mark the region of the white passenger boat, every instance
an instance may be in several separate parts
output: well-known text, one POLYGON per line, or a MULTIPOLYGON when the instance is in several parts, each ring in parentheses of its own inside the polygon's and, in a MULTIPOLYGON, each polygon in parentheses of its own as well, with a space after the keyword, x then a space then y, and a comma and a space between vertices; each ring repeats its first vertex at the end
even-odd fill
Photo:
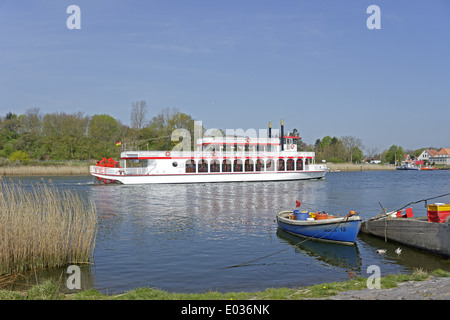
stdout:
POLYGON ((269 137, 265 138, 235 137, 208 137, 197 140, 197 151, 132 151, 122 150, 121 159, 117 162, 111 159, 104 159, 95 166, 90 166, 90 173, 102 182, 118 182, 124 184, 188 183, 229 182, 260 181, 275 181, 313 179, 323 178, 328 169, 325 163, 315 164, 315 152, 298 152, 295 140, 300 137, 284 136, 282 128, 281 137, 271 138, 269 129, 269 137))

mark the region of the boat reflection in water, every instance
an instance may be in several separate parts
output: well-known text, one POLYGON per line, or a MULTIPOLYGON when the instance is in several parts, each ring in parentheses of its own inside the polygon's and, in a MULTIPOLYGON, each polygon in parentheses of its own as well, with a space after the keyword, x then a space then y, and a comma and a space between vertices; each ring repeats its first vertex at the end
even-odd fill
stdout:
POLYGON ((284 240, 294 247, 296 251, 299 251, 329 265, 341 268, 358 273, 360 272, 361 264, 362 264, 357 245, 350 246, 334 243, 321 242, 300 238, 285 231, 278 227, 277 234, 278 238, 284 240))

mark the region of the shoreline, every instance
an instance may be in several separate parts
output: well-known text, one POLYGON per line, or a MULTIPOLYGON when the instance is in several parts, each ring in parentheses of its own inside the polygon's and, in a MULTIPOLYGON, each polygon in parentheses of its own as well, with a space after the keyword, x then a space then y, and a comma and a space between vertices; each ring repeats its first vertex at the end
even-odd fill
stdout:
MULTIPOLYGON (((61 176, 90 175, 90 171, 89 166, 73 165, 68 164, 64 165, 32 165, 12 166, 0 167, 0 176, 61 176)), ((344 163, 340 164, 326 163, 331 172, 335 170, 344 171, 358 171, 381 170, 395 170, 395 166, 389 165, 358 164, 344 163)))
POLYGON ((338 171, 387 171, 396 170, 396 167, 393 165, 368 164, 363 164, 341 163, 337 164, 333 163, 327 163, 328 168, 331 172, 335 170, 338 171))
MULTIPOLYGON (((0 176, 54 176, 90 176, 90 170, 89 166, 75 165, 67 164, 65 165, 32 165, 12 166, 0 167, 0 176)), ((330 172, 341 172, 374 171, 395 171, 397 166, 391 165, 369 164, 336 163, 327 163, 327 166, 330 172)), ((450 170, 450 168, 441 168, 438 170, 450 170)))
POLYGON ((450 300, 450 273, 440 269, 429 271, 418 269, 409 274, 390 274, 380 278, 380 288, 368 288, 368 278, 360 277, 341 282, 320 283, 312 286, 289 288, 285 287, 277 288, 268 288, 264 291, 248 292, 243 291, 237 292, 224 292, 210 291, 202 293, 184 293, 170 292, 150 287, 143 287, 117 294, 104 294, 94 289, 81 290, 73 293, 63 292, 59 290, 61 283, 48 281, 31 287, 25 291, 21 290, 17 291, 0 288, 0 300, 36 300, 35 292, 39 292, 38 300, 150 300, 183 301, 230 300, 251 301, 274 300, 354 300, 450 300))

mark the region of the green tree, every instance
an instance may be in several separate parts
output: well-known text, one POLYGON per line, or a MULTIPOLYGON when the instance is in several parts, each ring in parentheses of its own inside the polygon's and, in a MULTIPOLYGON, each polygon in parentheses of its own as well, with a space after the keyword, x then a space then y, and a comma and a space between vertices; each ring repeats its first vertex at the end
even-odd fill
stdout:
POLYGON ((57 113, 46 114, 43 119, 42 131, 44 144, 47 152, 51 158, 60 160, 81 159, 87 159, 90 155, 82 152, 82 146, 87 143, 86 130, 87 130, 88 118, 81 113, 68 114, 55 112, 57 113))
POLYGON ((20 128, 20 120, 18 116, 14 113, 8 112, 3 119, 1 117, 0 126, 0 157, 8 158, 12 153, 16 150, 14 146, 17 140, 20 136, 19 130, 20 128))
POLYGON ((43 118, 40 113, 38 108, 32 108, 27 110, 25 114, 19 116, 20 124, 20 136, 14 144, 14 148, 17 150, 22 150, 28 153, 31 158, 37 159, 41 159, 44 155, 45 151, 43 147, 42 134, 42 122, 43 118))
POLYGON ((362 153, 361 148, 363 148, 363 146, 362 141, 358 138, 351 136, 343 136, 345 137, 341 137, 342 144, 345 152, 346 160, 346 161, 355 162, 360 162, 362 159, 362 153))
POLYGON ((18 162, 21 164, 27 164, 30 162, 30 158, 28 154, 24 152, 19 150, 20 151, 15 151, 11 154, 9 160, 10 158, 11 163, 14 164, 18 162))
POLYGON ((395 164, 402 161, 404 156, 404 152, 402 147, 400 146, 392 145, 386 153, 386 162, 393 164, 395 164))
POLYGON ((149 143, 149 148, 153 150, 172 150, 172 148, 180 142, 176 141, 171 141, 172 133, 177 129, 184 129, 190 132, 191 136, 191 143, 195 143, 193 140, 194 120, 191 116, 178 111, 178 109, 163 109, 160 113, 151 120, 150 125, 142 130, 141 139, 149 143))
POLYGON ((316 158, 321 159, 325 159, 331 162, 342 162, 346 161, 345 157, 345 153, 342 142, 338 137, 325 136, 322 140, 318 139, 316 141, 314 149, 316 153, 316 158))
POLYGON ((105 114, 95 115, 90 119, 88 127, 88 135, 91 153, 90 154, 91 158, 100 159, 104 157, 108 157, 106 158, 117 156, 118 150, 116 146, 116 142, 120 141, 121 134, 117 120, 110 116, 105 114))

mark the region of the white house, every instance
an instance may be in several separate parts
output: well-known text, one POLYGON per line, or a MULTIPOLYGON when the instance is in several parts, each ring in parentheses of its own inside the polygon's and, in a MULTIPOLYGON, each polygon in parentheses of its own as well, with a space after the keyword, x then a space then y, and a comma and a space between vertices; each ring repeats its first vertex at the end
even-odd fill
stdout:
POLYGON ((450 165, 450 148, 443 148, 432 157, 430 157, 429 161, 432 162, 433 162, 437 165, 450 165))
POLYGON ((418 156, 416 160, 421 161, 426 161, 431 162, 430 159, 431 158, 435 156, 438 152, 436 149, 424 149, 421 154, 418 156))

